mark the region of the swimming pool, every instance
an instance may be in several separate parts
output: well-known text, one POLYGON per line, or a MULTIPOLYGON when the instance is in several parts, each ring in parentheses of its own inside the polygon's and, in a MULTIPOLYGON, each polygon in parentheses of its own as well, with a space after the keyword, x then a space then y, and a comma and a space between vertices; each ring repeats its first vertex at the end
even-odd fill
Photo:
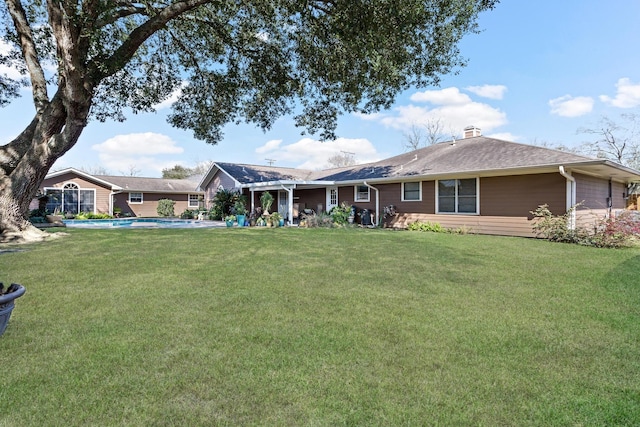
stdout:
POLYGON ((192 220, 177 219, 157 218, 125 218, 121 219, 82 220, 62 220, 67 227, 74 228, 114 229, 117 228, 208 228, 224 226, 224 222, 218 221, 192 220))

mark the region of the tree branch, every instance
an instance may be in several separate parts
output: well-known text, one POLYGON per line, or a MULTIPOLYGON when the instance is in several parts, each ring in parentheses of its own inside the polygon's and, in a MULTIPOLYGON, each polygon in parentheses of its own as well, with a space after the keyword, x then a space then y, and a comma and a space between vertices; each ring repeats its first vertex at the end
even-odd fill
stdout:
POLYGON ((32 32, 23 7, 19 0, 5 0, 18 35, 22 53, 30 76, 30 80, 33 88, 33 98, 35 107, 37 113, 41 113, 48 103, 49 99, 47 94, 46 81, 45 75, 36 50, 32 32))
POLYGON ((36 127, 39 121, 37 116, 14 140, 0 148, 0 164, 1 168, 0 177, 4 174, 10 175, 17 165, 22 157, 24 157, 32 145, 32 141, 36 127))
POLYGON ((114 10, 111 14, 104 16, 99 19, 95 20, 95 26, 101 28, 110 24, 114 23, 118 20, 124 18, 134 15, 149 15, 147 9, 142 7, 137 7, 132 5, 128 5, 118 9, 114 10))
POLYGON ((156 32, 164 27, 168 22, 185 13, 200 6, 211 2, 211 0, 187 0, 177 2, 166 7, 143 24, 134 29, 129 36, 115 52, 107 58, 96 58, 93 67, 91 75, 95 81, 99 81, 117 72, 130 60, 141 45, 156 32))

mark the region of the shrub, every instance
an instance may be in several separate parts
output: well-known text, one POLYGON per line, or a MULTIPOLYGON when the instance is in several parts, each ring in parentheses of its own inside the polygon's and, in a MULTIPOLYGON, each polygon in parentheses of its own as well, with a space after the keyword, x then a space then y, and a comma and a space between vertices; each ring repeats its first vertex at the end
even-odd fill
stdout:
POLYGON ((241 199, 241 194, 237 191, 220 188, 216 193, 212 201, 212 205, 209 214, 209 218, 215 220, 220 220, 232 213, 232 209, 237 201, 241 199))
POLYGON ((408 231, 435 232, 440 233, 448 231, 441 224, 437 223, 432 223, 428 221, 426 222, 416 221, 408 225, 408 231))
POLYGON ((459 227, 454 229, 448 229, 449 232, 453 234, 457 234, 464 235, 469 234, 473 232, 473 230, 470 226, 463 225, 459 227))
POLYGON ((538 206, 535 211, 529 211, 534 217, 534 222, 533 231, 537 237, 545 238, 550 241, 572 243, 577 243, 584 238, 578 230, 569 228, 571 216, 576 207, 571 208, 568 212, 563 215, 554 215, 549 209, 547 204, 538 206))
POLYGON ((333 222, 337 225, 344 225, 348 224, 348 219, 352 212, 352 206, 347 204, 346 202, 342 202, 339 206, 336 206, 331 209, 330 214, 333 222))
POLYGON ((45 210, 47 209, 33 209, 35 210, 31 210, 29 215, 30 219, 34 217, 43 217, 49 213, 45 210))
POLYGON ((185 209, 180 216, 181 219, 194 219, 198 217, 198 212, 200 212, 196 209, 190 210, 192 209, 185 209))
POLYGON ((640 234, 640 218, 631 211, 624 211, 618 215, 602 220, 598 225, 595 233, 593 234, 592 241, 593 246, 614 248, 631 246, 637 239, 640 234))
POLYGON ((81 212, 75 216, 75 219, 80 220, 101 219, 109 219, 113 218, 108 214, 102 213, 84 212, 81 212))
POLYGON ((310 228, 317 227, 321 227, 330 228, 334 226, 333 220, 330 214, 322 212, 318 214, 313 213, 307 214, 305 213, 301 214, 301 224, 305 224, 303 225, 310 228))
POLYGON ((616 217, 610 217, 599 220, 592 231, 582 227, 569 228, 569 222, 571 216, 579 204, 573 207, 563 215, 555 215, 550 212, 547 204, 539 206, 536 210, 531 212, 536 220, 533 230, 537 237, 541 237, 550 241, 579 244, 589 246, 612 248, 626 247, 632 245, 640 234, 640 219, 629 211, 625 211, 616 217))
POLYGON ((157 214, 161 217, 171 217, 175 216, 174 209, 175 201, 170 199, 159 199, 157 209, 157 214))

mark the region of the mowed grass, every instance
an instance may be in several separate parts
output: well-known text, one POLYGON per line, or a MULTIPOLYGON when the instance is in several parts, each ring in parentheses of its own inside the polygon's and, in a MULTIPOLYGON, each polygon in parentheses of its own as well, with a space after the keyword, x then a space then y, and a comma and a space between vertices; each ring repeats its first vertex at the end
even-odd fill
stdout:
POLYGON ((212 229, 202 230, 68 230, 69 236, 48 243, 28 246, 26 251, 0 254, 0 281, 24 283, 28 292, 17 301, 8 329, 0 339, 0 426, 65 425, 367 425, 601 426, 640 424, 640 249, 607 250, 516 238, 366 230, 284 229, 212 229))

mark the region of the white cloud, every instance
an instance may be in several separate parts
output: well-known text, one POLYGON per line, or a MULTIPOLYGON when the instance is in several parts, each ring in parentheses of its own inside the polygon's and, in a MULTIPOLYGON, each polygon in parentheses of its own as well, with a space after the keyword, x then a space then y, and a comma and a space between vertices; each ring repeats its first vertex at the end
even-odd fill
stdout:
POLYGON ((280 139, 278 140, 271 140, 266 142, 263 146, 259 147, 255 150, 257 154, 262 154, 270 152, 278 149, 282 143, 284 141, 280 139))
POLYGON ((176 142, 166 135, 150 132, 138 133, 120 135, 110 138, 103 142, 92 146, 92 148, 100 153, 111 154, 127 154, 134 155, 141 154, 145 155, 166 154, 173 154, 182 153, 184 149, 176 145, 176 142))
POLYGON ((551 108, 551 113, 557 115, 564 117, 578 117, 589 113, 593 110, 594 100, 589 97, 573 97, 569 95, 566 95, 558 98, 552 99, 548 102, 551 108))
POLYGON ((173 159, 160 159, 164 155, 173 155, 183 153, 184 149, 180 147, 168 136, 151 132, 120 135, 110 138, 99 144, 93 145, 92 149, 98 151, 101 165, 110 170, 124 172, 133 167, 137 170, 143 171, 145 175, 154 172, 159 172, 164 168, 171 167, 178 163, 173 159))
POLYGON ((632 108, 640 105, 640 84, 633 84, 629 78, 620 78, 616 84, 617 92, 615 99, 605 95, 600 96, 601 101, 618 108, 632 108))
POLYGON ((358 112, 353 112, 355 113, 350 113, 354 116, 361 119, 361 120, 370 121, 378 121, 385 117, 386 116, 385 114, 380 112, 367 114, 362 113, 358 112))
POLYGON ((491 99, 502 100, 507 89, 507 87, 503 85, 483 85, 481 86, 469 86, 465 88, 467 90, 479 96, 491 99))
POLYGON ((271 140, 255 150, 257 154, 268 154, 270 158, 276 160, 275 165, 288 163, 289 164, 295 164, 298 168, 315 170, 322 169, 327 167, 329 158, 342 152, 354 153, 355 160, 359 163, 364 163, 376 161, 382 158, 369 140, 362 138, 357 139, 343 138, 339 138, 333 141, 322 142, 311 138, 304 138, 294 143, 283 145, 281 140, 271 140))
POLYGON ((423 124, 435 120, 440 120, 445 133, 450 133, 454 135, 460 135, 466 126, 473 125, 482 129, 485 133, 504 125, 508 122, 506 113, 487 104, 474 101, 467 95, 461 93, 457 87, 440 90, 423 91, 415 94, 410 98, 415 102, 426 102, 436 105, 433 108, 411 104, 397 107, 394 114, 376 115, 376 120, 388 127, 401 130, 406 130, 413 126, 423 124))
POLYGON ((472 102, 469 96, 460 92, 458 88, 454 87, 452 87, 439 90, 427 90, 423 92, 418 92, 412 95, 410 99, 415 102, 428 102, 437 105, 456 105, 465 104, 472 102))

